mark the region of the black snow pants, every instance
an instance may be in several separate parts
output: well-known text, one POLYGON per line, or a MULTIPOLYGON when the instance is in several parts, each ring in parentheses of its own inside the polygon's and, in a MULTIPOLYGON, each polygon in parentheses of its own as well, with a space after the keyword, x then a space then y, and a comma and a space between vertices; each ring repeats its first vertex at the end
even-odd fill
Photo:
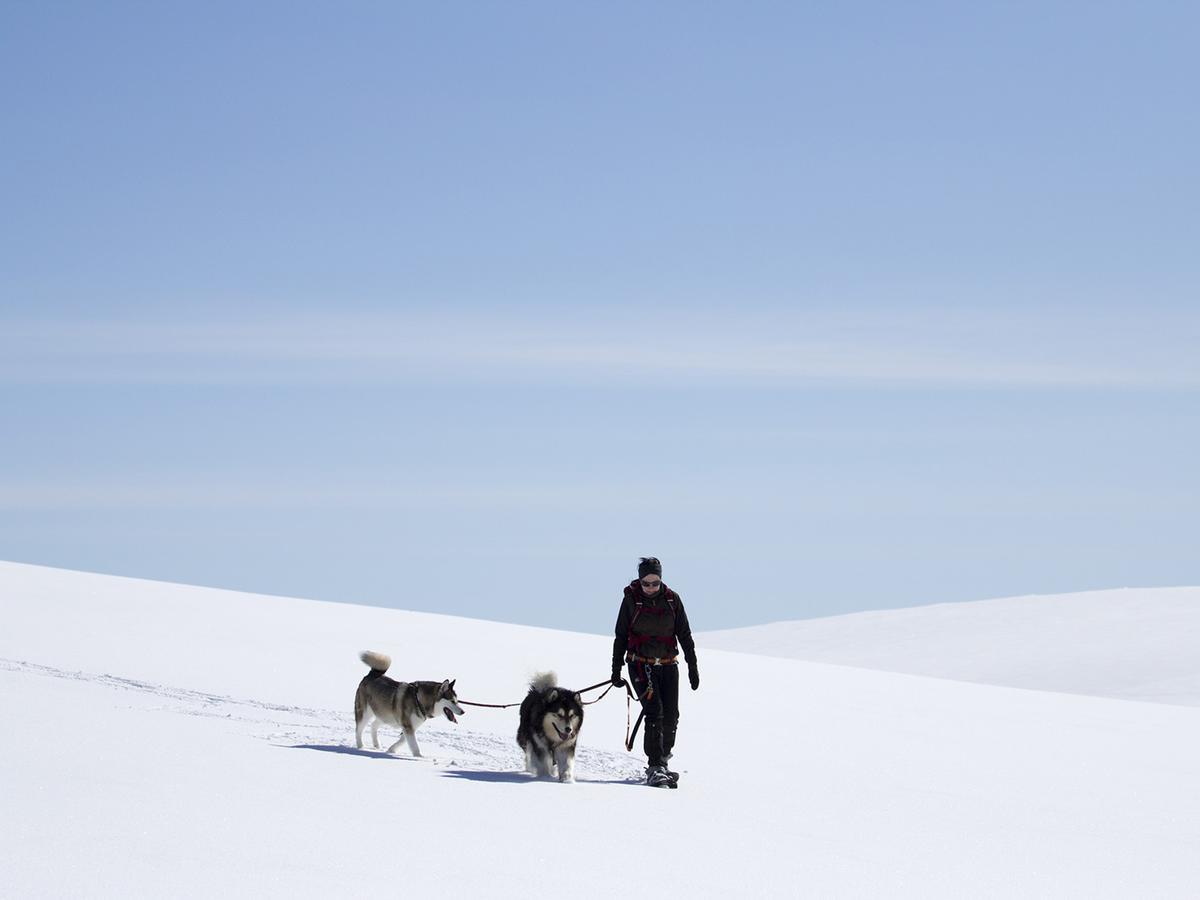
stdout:
POLYGON ((633 689, 641 701, 644 712, 644 750, 650 766, 664 766, 672 753, 675 742, 678 719, 679 669, 678 663, 659 665, 644 664, 635 660, 627 663, 633 689))

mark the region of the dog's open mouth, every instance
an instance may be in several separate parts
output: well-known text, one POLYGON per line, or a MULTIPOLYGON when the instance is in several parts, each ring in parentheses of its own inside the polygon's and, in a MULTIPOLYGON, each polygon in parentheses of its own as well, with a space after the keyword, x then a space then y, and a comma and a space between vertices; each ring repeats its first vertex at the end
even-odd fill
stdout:
POLYGON ((559 737, 560 740, 565 740, 571 736, 571 732, 570 729, 565 730, 559 728, 557 724, 552 722, 552 724, 559 737))
POLYGON ((444 713, 447 719, 453 723, 457 722, 455 715, 448 707, 443 707, 444 713))

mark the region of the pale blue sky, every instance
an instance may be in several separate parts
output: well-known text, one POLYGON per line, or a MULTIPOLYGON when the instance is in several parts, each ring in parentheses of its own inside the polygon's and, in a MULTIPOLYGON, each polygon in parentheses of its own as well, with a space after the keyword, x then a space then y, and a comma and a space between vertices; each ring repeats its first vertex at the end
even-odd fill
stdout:
POLYGON ((0 8, 0 208, 0 558, 275 593, 389 605, 603 632, 639 554, 658 554, 701 629, 882 607, 1109 587, 1195 584, 1200 312, 1197 305, 1200 129, 1193 108, 1200 18, 1190 4, 110 4, 43 3, 0 8))

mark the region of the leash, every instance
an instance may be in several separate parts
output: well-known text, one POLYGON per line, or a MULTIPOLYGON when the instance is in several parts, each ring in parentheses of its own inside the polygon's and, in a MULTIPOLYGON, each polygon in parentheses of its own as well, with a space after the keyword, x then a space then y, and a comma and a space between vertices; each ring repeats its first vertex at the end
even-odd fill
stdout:
MULTIPOLYGON (((635 697, 628 683, 623 678, 622 685, 626 689, 627 709, 627 725, 626 748, 630 749, 644 715, 643 711, 633 729, 633 737, 630 736, 631 701, 635 697)), ((603 699, 616 685, 612 683, 610 678, 584 688, 575 693, 583 694, 607 685, 606 689, 596 699, 589 701, 581 701, 582 705, 592 705, 603 699)), ((520 705, 522 701, 505 704, 494 704, 460 700, 456 701, 461 705, 497 709, 505 709, 520 705)))
POLYGON ((591 705, 600 701, 615 685, 609 679, 604 681, 583 689, 577 693, 582 694, 605 685, 607 685, 607 689, 595 699, 591 701, 581 701, 583 705, 591 705))
POLYGON ((460 700, 457 701, 460 705, 501 709, 509 708, 515 706, 519 706, 521 702, 505 704, 493 704, 460 700))
MULTIPOLYGON (((611 682, 611 678, 582 689, 573 693, 583 694, 599 688, 608 684, 608 689, 593 701, 583 701, 583 705, 590 705, 595 703, 602 699, 614 685, 611 682)), ((490 708, 502 709, 520 705, 521 701, 505 704, 493 704, 460 700, 456 701, 462 705, 490 708)))
POLYGON ((629 730, 628 717, 628 709, 627 712, 627 729, 626 748, 628 752, 632 752, 633 744, 636 739, 637 733, 645 715, 645 709, 643 708, 638 717, 631 734, 629 730))
MULTIPOLYGON (((644 716, 644 708, 639 716, 631 736, 630 732, 631 704, 634 694, 627 680, 622 679, 622 685, 626 690, 627 710, 627 726, 625 743, 627 751, 631 751, 633 742, 636 737, 638 727, 644 716)), ((584 705, 590 705, 600 701, 615 685, 609 680, 607 689, 593 701, 584 701, 584 705)), ((585 691, 594 689, 606 683, 602 682, 585 689, 585 691)))

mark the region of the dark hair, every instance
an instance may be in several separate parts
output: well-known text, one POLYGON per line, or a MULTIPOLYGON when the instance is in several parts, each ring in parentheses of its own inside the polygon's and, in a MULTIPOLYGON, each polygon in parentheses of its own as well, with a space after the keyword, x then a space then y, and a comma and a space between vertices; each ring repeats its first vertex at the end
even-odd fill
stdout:
POLYGON ((638 567, 638 577, 642 578, 649 574, 653 574, 658 575, 661 580, 662 572, 662 564, 656 557, 642 557, 638 567))

